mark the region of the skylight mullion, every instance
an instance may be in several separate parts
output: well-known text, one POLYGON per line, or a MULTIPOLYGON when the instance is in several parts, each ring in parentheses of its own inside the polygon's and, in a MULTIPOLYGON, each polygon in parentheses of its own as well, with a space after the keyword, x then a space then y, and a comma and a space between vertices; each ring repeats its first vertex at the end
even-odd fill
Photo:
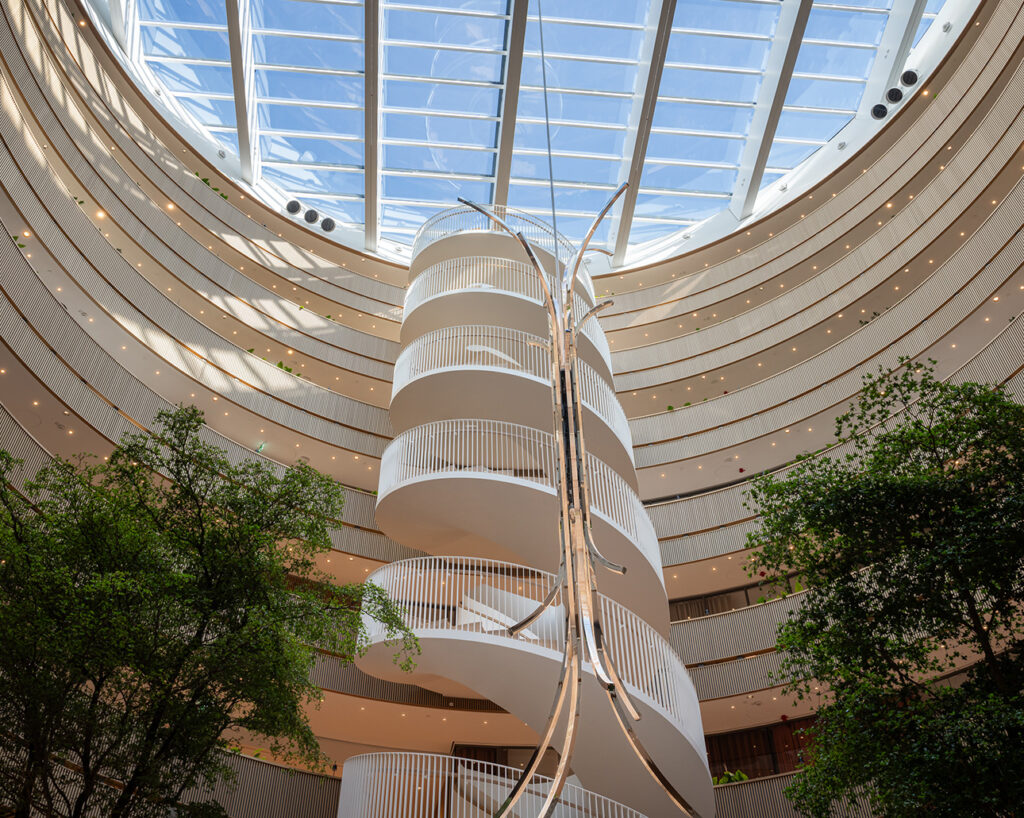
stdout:
POLYGON ((254 95, 253 47, 251 29, 251 0, 226 0, 227 28, 230 52, 230 61, 235 104, 236 124, 242 179, 251 185, 260 177, 258 125, 254 95))
POLYGON ((380 38, 380 15, 379 0, 364 0, 364 247, 372 252, 377 250, 380 234, 381 208, 381 145, 380 140, 381 128, 383 83, 380 78, 381 69, 380 38))
POLYGON ((765 74, 750 129, 751 136, 745 147, 730 206, 732 214, 742 220, 752 212, 785 100, 803 36, 812 8, 812 0, 784 0, 765 74))
POLYGON ((507 206, 516 127, 519 120, 518 105, 525 48, 526 30, 529 0, 512 0, 512 15, 506 29, 506 55, 503 75, 502 108, 497 138, 497 151, 492 199, 493 205, 507 206))

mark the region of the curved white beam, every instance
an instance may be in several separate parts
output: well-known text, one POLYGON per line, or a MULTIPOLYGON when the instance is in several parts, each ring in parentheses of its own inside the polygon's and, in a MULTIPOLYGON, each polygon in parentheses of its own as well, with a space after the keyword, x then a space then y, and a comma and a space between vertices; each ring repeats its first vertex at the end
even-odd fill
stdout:
POLYGON ((502 112, 499 122, 498 150, 495 165, 495 175, 493 201, 494 205, 503 206, 507 204, 519 93, 525 43, 526 26, 529 0, 513 0, 512 14, 508 26, 502 112))
POLYGON ((258 127, 254 94, 255 79, 253 62, 250 0, 225 0, 237 134, 242 179, 250 185, 255 184, 260 174, 258 127))
POLYGON ((730 210, 737 219, 744 219, 752 213, 795 65, 812 5, 812 0, 784 0, 767 60, 767 64, 740 164, 740 168, 730 204, 730 210))
POLYGON ((652 0, 648 13, 648 21, 637 79, 644 77, 643 88, 637 88, 631 113, 628 133, 623 155, 631 157, 629 164, 623 164, 619 180, 620 184, 628 182, 628 187, 622 200, 612 239, 614 246, 613 264, 620 265, 624 260, 655 109, 658 97, 667 48, 675 13, 676 0, 652 0))

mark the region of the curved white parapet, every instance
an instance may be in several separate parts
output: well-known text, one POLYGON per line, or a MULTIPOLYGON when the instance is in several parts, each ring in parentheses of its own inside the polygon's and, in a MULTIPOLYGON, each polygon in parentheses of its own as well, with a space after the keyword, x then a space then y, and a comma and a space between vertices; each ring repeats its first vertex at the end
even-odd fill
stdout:
MULTIPOLYGON (((551 365, 549 338, 506 327, 474 324, 444 327, 424 334, 404 348, 395 365, 390 408, 391 425, 398 433, 425 422, 468 416, 484 419, 506 420, 537 428, 549 427, 552 422, 551 365)), ((627 418, 611 387, 589 364, 580 360, 579 375, 581 397, 587 413, 584 421, 588 451, 607 462, 635 488, 632 439, 627 418)))
MULTIPOLYGON (((376 516, 378 527, 395 541, 435 554, 474 555, 525 563, 547 570, 556 570, 559 557, 558 536, 559 508, 556 489, 557 453, 553 435, 534 428, 496 420, 460 419, 421 424, 395 437, 385 450, 381 463, 376 516)), ((668 633, 667 605, 658 539, 637 493, 612 467, 588 454, 593 529, 596 545, 608 559, 628 567, 625 575, 602 572, 599 587, 611 597, 630 607, 662 633, 668 633)))
MULTIPOLYGON (((404 752, 381 752, 354 756, 345 761, 337 818, 490 818, 511 792, 521 770, 508 766, 436 754, 404 752)), ((564 788, 552 814, 553 818, 646 818, 642 814, 617 802, 568 783, 564 788)), ((538 775, 526 793, 508 814, 509 818, 536 818, 551 782, 550 778, 538 775)))
MULTIPOLYGON (((425 269, 411 281, 405 301, 401 338, 404 345, 428 331, 466 321, 523 330, 547 336, 549 323, 541 285, 537 272, 528 264, 499 257, 476 255, 443 259, 425 269)), ((581 357, 597 368, 611 381, 611 354, 609 344, 596 317, 592 316, 584 322, 580 332, 579 345, 581 357)), ((595 304, 589 276, 580 275, 573 296, 573 308, 577 315, 585 315, 595 304)))
MULTIPOLYGON (((412 281, 407 294, 401 336, 404 345, 428 331, 465 322, 502 326, 547 336, 549 329, 549 321, 539 276, 529 265, 492 256, 475 255, 442 260, 430 266, 412 281)), ((591 316, 582 325, 578 339, 579 355, 612 382, 611 351, 603 330, 595 316, 591 316)), ((578 316, 585 315, 595 304, 593 297, 578 284, 573 293, 573 309, 578 316)), ((589 278, 578 279, 589 286, 589 278)))
MULTIPOLYGON (((439 690, 470 690, 498 704, 538 731, 543 728, 556 687, 564 643, 564 612, 557 596, 554 605, 515 638, 506 629, 532 611, 556 580, 552 574, 509 563, 470 558, 428 557, 395 562, 374 572, 368 579, 383 588, 405 611, 406 620, 423 648, 412 681, 439 690)), ((630 725, 676 787, 704 817, 714 815, 714 802, 696 693, 684 665, 665 638, 629 610, 602 595, 600 602, 602 633, 617 670, 642 718, 630 725)), ((572 769, 583 785, 652 816, 679 815, 663 790, 645 769, 624 736, 604 692, 587 665, 572 769)), ((410 677, 395 666, 386 632, 367 617, 371 647, 356 663, 366 672, 385 679, 410 677)))
MULTIPOLYGON (((411 254, 414 260, 433 243, 452 236, 469 233, 489 233, 508 235, 490 219, 475 209, 461 205, 439 212, 425 222, 416 233, 411 254)), ((493 205, 490 210, 514 230, 521 233, 531 244, 549 254, 554 254, 556 245, 555 233, 550 225, 524 212, 500 205, 493 205)), ((575 245, 559 233, 557 237, 557 254, 564 262, 576 252, 575 245)))

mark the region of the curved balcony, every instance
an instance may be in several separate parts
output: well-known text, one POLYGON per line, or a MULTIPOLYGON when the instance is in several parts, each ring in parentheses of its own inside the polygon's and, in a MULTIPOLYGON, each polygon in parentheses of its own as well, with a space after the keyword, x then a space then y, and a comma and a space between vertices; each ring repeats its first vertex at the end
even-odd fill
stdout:
MULTIPOLYGON (((536 428, 550 427, 552 420, 551 385, 551 364, 548 338, 500 326, 464 325, 441 328, 422 335, 405 348, 396 363, 390 408, 392 427, 400 432, 424 422, 464 417, 508 420, 536 428)), ((580 390, 585 413, 584 426, 588 450, 611 466, 636 489, 632 444, 628 421, 611 387, 588 363, 580 361, 580 390)))
MULTIPOLYGON (((466 234, 490 234, 511 238, 504 230, 496 226, 493 221, 474 209, 463 205, 440 211, 422 224, 417 233, 413 243, 411 255, 414 263, 421 253, 435 243, 454 236, 466 234)), ((551 226, 543 221, 524 212, 499 205, 492 205, 491 210, 514 230, 521 233, 536 248, 549 255, 554 256, 557 240, 557 252, 560 260, 566 260, 576 252, 576 245, 560 234, 556 235, 551 226)))
MULTIPOLYGON (((393 563, 371 574, 368 580, 382 587, 405 611, 406 621, 419 638, 422 652, 413 675, 415 682, 441 689, 447 683, 490 699, 538 731, 544 728, 560 668, 564 641, 564 613, 559 600, 517 638, 509 636, 507 627, 531 612, 555 581, 554 575, 518 565, 488 560, 429 556, 393 563)), ((702 815, 713 815, 714 809, 696 692, 681 660, 663 637, 631 611, 602 595, 600 609, 604 636, 621 678, 642 716, 632 726, 654 759, 702 815)), ((650 815, 678 814, 663 791, 643 767, 623 735, 602 688, 587 667, 583 687, 580 719, 572 767, 583 784, 650 815)), ((387 634, 373 622, 368 622, 370 648, 356 663, 367 672, 383 678, 408 678, 393 662, 393 647, 386 642, 387 634)))
MULTIPOLYGON (((521 771, 508 766, 443 755, 407 752, 382 752, 354 756, 345 761, 338 814, 348 818, 466 818, 493 815, 511 792, 521 771)), ((642 814, 614 801, 568 783, 564 788, 552 814, 553 818, 646 818, 642 814)), ((552 780, 539 774, 527 792, 508 815, 512 818, 526 818, 537 815, 552 780)))
MULTIPOLYGON (((549 332, 549 318, 544 305, 542 288, 535 271, 527 264, 493 256, 473 256, 447 259, 431 266, 412 281, 407 294, 401 336, 404 345, 432 330, 460 323, 470 317, 476 323, 519 329, 547 337, 549 332)), ((612 376, 610 347, 597 318, 593 316, 585 321, 579 336, 579 356, 597 369, 611 382, 612 376)), ((593 296, 578 284, 574 292, 573 307, 576 315, 583 315, 594 306, 593 296)))
MULTIPOLYGON (((555 570, 559 559, 558 533, 559 506, 556 488, 557 452, 553 435, 527 426, 493 420, 475 419, 438 421, 417 426, 395 437, 382 457, 376 517, 379 528, 400 543, 436 554, 483 555, 555 570)), ((597 546, 609 559, 627 566, 627 575, 601 572, 601 589, 630 608, 662 633, 667 633, 667 606, 657 537, 638 495, 618 473, 593 455, 588 455, 593 531, 597 546)))

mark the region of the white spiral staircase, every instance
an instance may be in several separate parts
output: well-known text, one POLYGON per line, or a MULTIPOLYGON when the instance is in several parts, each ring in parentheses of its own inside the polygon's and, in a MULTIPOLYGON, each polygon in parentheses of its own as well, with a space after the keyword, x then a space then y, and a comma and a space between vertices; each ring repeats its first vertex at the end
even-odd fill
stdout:
MULTIPOLYGON (((358 662, 361 669, 380 678, 414 683, 447 694, 488 698, 539 731, 544 729, 561 668, 565 621, 561 599, 514 638, 507 629, 535 609, 553 584, 559 560, 555 441, 552 426, 548 332, 537 274, 522 259, 522 248, 469 208, 454 208, 426 222, 416 240, 391 407, 396 436, 382 457, 377 508, 378 527, 397 541, 433 555, 389 564, 369 576, 406 610, 407 621, 420 640, 422 654, 411 677, 395 666, 384 634, 369 620, 372 647, 358 662)), ((628 567, 624 576, 605 571, 599 577, 603 634, 620 676, 642 719, 631 725, 652 759, 702 818, 715 815, 697 696, 682 662, 667 642, 668 614, 657 535, 637 494, 629 426, 612 388, 609 349, 598 322, 591 317, 580 334, 581 380, 593 526, 596 543, 607 558, 628 567)), ((492 815, 511 790, 518 773, 442 756, 393 753, 354 757, 345 765, 339 815, 367 818, 449 818, 492 815)), ((556 816, 677 816, 680 812, 631 747, 588 664, 572 770, 586 791, 566 786, 556 816)), ((501 216, 531 239, 547 269, 554 269, 552 230, 538 221, 505 209, 501 216)), ((545 790, 538 778, 511 813, 522 818, 535 815, 545 790)), ((582 275, 573 294, 584 314, 595 303, 589 275, 582 275)), ((561 258, 569 256, 565 240, 558 238, 561 258)))

